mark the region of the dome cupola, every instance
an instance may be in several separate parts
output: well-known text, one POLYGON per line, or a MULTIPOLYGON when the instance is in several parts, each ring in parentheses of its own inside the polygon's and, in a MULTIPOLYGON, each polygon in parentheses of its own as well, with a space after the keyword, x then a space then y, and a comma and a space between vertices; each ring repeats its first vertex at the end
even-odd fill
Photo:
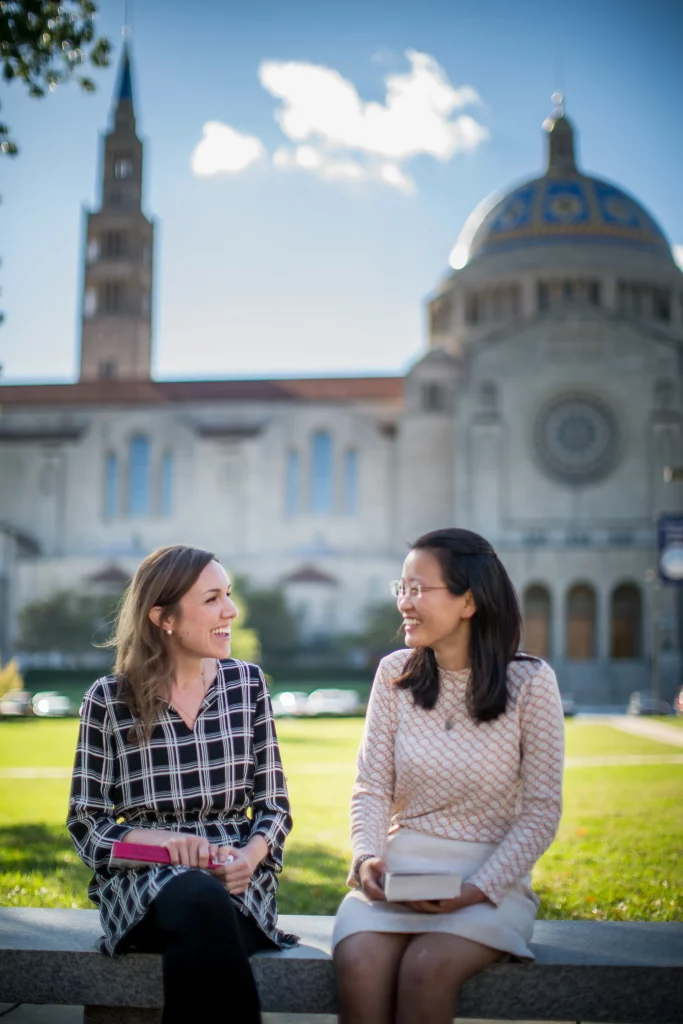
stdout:
POLYGON ((629 194, 615 185, 581 172, 576 163, 574 127, 565 115, 562 95, 555 93, 553 99, 557 102, 553 114, 542 124, 548 135, 548 160, 545 175, 525 182, 503 196, 494 195, 479 205, 466 222, 451 257, 451 265, 457 269, 484 256, 535 247, 575 244, 626 247, 673 261, 670 245, 661 229, 647 211, 629 194))

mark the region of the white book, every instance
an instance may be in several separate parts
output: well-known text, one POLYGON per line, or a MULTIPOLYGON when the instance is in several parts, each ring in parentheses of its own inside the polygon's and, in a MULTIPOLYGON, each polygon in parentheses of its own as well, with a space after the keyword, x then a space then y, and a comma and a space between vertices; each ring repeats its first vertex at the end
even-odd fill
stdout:
POLYGON ((384 890, 387 901, 394 902, 401 902, 417 900, 432 900, 451 899, 459 895, 461 886, 461 876, 448 872, 399 872, 387 872, 384 876, 384 890))

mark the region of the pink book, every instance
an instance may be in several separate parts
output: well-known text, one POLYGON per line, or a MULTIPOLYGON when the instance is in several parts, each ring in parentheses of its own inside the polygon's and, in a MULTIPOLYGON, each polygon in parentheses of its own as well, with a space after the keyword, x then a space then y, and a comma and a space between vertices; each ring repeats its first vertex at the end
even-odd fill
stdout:
MULTIPOLYGON (((169 850, 165 847, 155 845, 117 841, 113 843, 111 852, 109 866, 113 867, 128 868, 145 867, 151 864, 167 865, 172 863, 169 850)), ((209 868, 218 867, 220 863, 212 850, 210 854, 209 868)), ((231 858, 227 858, 229 864, 231 858)))

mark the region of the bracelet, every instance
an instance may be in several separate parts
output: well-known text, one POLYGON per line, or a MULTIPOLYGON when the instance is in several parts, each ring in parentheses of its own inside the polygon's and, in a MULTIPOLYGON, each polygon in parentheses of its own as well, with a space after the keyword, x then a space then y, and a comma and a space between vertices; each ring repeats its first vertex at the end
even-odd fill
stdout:
POLYGON ((359 870, 363 862, 375 858, 376 854, 363 854, 356 858, 353 863, 352 872, 352 876, 359 887, 361 886, 361 883, 359 874, 359 870))

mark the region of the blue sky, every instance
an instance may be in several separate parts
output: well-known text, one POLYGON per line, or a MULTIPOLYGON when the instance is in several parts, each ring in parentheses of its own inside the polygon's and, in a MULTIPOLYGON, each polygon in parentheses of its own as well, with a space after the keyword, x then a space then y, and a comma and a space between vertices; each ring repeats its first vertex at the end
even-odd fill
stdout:
MULTIPOLYGON (((541 123, 551 110, 550 93, 559 86, 577 131, 580 165, 630 190, 654 215, 672 243, 683 243, 681 96, 683 92, 683 4, 678 0, 605 0, 552 5, 534 0, 422 1, 350 0, 337 4, 251 0, 134 0, 133 68, 138 130, 146 142, 145 209, 157 219, 154 313, 154 375, 161 378, 401 372, 425 345, 424 302, 447 270, 448 255, 468 214, 488 192, 542 171, 545 148, 541 123), (207 122, 228 127, 210 129, 211 142, 198 150, 207 122), (396 102, 386 114, 388 84, 396 102), (211 174, 221 162, 233 170, 211 174)), ((98 92, 89 97, 70 84, 41 101, 30 100, 18 86, 0 85, 1 112, 19 140, 21 155, 1 163, 0 282, 6 322, 0 329, 0 356, 5 381, 76 379, 77 361, 82 214, 97 198, 99 134, 108 127, 118 61, 96 77, 98 92)), ((120 47, 123 2, 104 0, 99 25, 120 47)))

